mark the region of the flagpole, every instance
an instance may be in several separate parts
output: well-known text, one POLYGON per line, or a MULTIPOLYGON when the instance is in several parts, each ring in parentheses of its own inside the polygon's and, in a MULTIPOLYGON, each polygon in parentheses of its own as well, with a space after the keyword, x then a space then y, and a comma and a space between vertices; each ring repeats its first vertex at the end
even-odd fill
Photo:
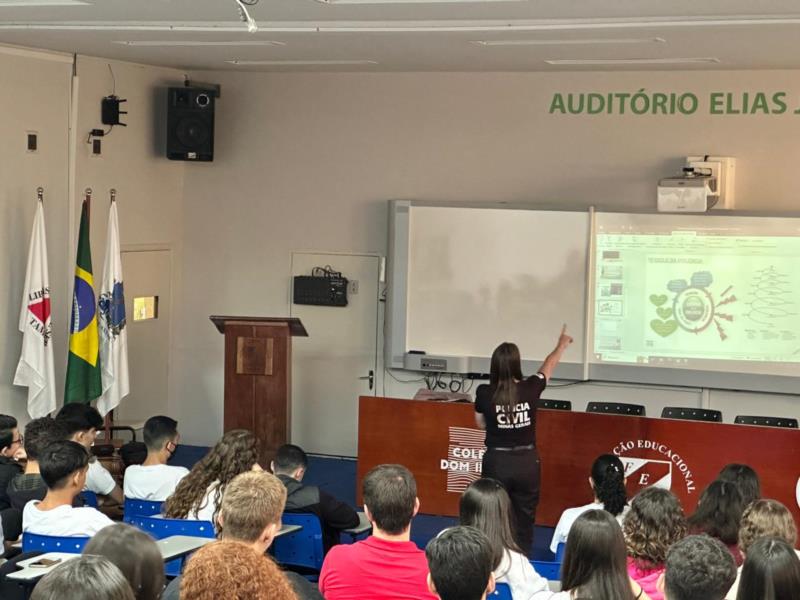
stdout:
MULTIPOLYGON (((104 418, 104 431, 105 439, 106 443, 111 444, 111 428, 113 424, 113 409, 107 413, 104 418)), ((111 187, 110 192, 110 204, 116 203, 116 189, 112 188, 111 187)))

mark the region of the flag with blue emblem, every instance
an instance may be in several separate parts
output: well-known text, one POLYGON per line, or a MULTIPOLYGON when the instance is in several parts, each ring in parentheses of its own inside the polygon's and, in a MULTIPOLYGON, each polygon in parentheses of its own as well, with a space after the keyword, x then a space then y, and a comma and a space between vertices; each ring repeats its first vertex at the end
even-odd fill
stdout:
POLYGON ((94 292, 89 231, 88 203, 84 201, 81 214, 74 284, 65 395, 65 403, 78 402, 88 403, 102 394, 99 352, 99 343, 95 296, 94 292))
POLYGON ((102 368, 102 394, 97 403, 97 408, 102 416, 119 405, 121 399, 129 394, 129 380, 126 317, 122 268, 120 250, 117 202, 112 200, 110 209, 108 225, 107 246, 103 271, 103 280, 99 295, 98 307, 100 338, 100 360, 102 368))

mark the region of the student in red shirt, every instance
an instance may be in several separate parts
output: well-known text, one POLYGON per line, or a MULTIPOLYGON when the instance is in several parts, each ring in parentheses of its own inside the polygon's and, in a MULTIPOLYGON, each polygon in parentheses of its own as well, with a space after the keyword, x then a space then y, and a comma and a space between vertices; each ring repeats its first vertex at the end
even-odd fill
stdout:
POLYGON ((410 539, 411 520, 419 510, 416 483, 412 474, 404 465, 378 465, 367 473, 362 484, 365 514, 373 526, 373 534, 369 538, 351 545, 339 545, 332 548, 325 558, 319 580, 319 587, 326 600, 361 600, 365 598, 372 600, 436 600, 436 596, 430 593, 427 583, 428 567, 425 555, 410 539))

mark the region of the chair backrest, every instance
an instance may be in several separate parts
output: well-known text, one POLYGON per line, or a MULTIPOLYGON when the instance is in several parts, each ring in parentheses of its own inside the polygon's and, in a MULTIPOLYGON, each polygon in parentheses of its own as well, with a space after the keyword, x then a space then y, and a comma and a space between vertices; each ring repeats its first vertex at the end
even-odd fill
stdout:
POLYGON ((543 399, 539 399, 537 403, 537 408, 544 409, 557 410, 561 410, 572 411, 572 402, 565 400, 543 399))
POLYGON ((538 561, 532 560, 531 563, 535 571, 540 575, 549 581, 560 581, 560 575, 561 563, 553 561, 538 561))
POLYGON ((158 540, 177 535, 200 537, 214 539, 216 535, 213 525, 210 521, 206 521, 185 519, 172 519, 156 517, 136 516, 131 516, 128 522, 136 527, 149 534, 155 539, 158 540))
POLYGON ((33 534, 27 532, 23 534, 22 545, 23 552, 39 551, 44 552, 59 552, 75 554, 80 554, 90 538, 88 536, 72 537, 67 537, 43 535, 33 534))
POLYGON ((600 413, 637 416, 646 416, 645 406, 636 404, 632 404, 617 402, 589 402, 586 412, 593 413, 600 413))
POLYGON ((123 520, 127 523, 131 523, 130 518, 138 516, 151 516, 161 514, 164 501, 154 501, 129 498, 125 498, 124 503, 124 515, 123 520))
POLYGON ((510 586, 506 583, 496 583, 495 589, 493 593, 488 597, 494 600, 513 600, 510 586))
POLYGON ((555 555, 555 562, 562 564, 566 546, 564 542, 557 544, 557 549, 555 555))
POLYGON ((84 505, 89 507, 98 508, 98 499, 96 493, 88 490, 83 490, 80 495, 84 501, 84 505))
POLYGON ((284 535, 275 539, 272 545, 272 553, 279 564, 292 567, 300 567, 317 571, 321 570, 324 555, 321 524, 319 519, 315 514, 307 513, 283 513, 282 518, 283 525, 298 525, 303 528, 293 533, 284 535))
POLYGON ((794 418, 759 416, 753 416, 739 415, 735 417, 734 424, 742 424, 786 428, 798 428, 798 420, 794 418))
POLYGON ((682 407, 664 407, 662 411, 661 417, 664 418, 684 420, 690 420, 712 422, 722 422, 722 415, 721 411, 709 409, 682 407))
MULTIPOLYGON (((126 522, 151 535, 154 539, 158 540, 177 535, 182 535, 215 539, 215 531, 213 525, 210 521, 205 521, 185 519, 172 519, 149 516, 137 516, 133 515, 129 517, 126 514, 126 522)), ((165 563, 165 576, 172 578, 181 574, 184 562, 189 557, 180 557, 165 563)))

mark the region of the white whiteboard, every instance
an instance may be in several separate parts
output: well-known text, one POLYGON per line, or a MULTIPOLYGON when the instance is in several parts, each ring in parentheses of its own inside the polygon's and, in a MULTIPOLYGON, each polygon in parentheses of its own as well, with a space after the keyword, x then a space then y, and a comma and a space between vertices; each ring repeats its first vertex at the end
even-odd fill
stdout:
POLYGON ((587 212, 410 205, 408 219, 408 244, 405 351, 423 351, 429 355, 488 357, 500 342, 509 341, 517 342, 524 360, 541 361, 554 347, 562 324, 566 323, 575 342, 564 355, 564 363, 583 363, 587 263, 590 217, 587 212))

